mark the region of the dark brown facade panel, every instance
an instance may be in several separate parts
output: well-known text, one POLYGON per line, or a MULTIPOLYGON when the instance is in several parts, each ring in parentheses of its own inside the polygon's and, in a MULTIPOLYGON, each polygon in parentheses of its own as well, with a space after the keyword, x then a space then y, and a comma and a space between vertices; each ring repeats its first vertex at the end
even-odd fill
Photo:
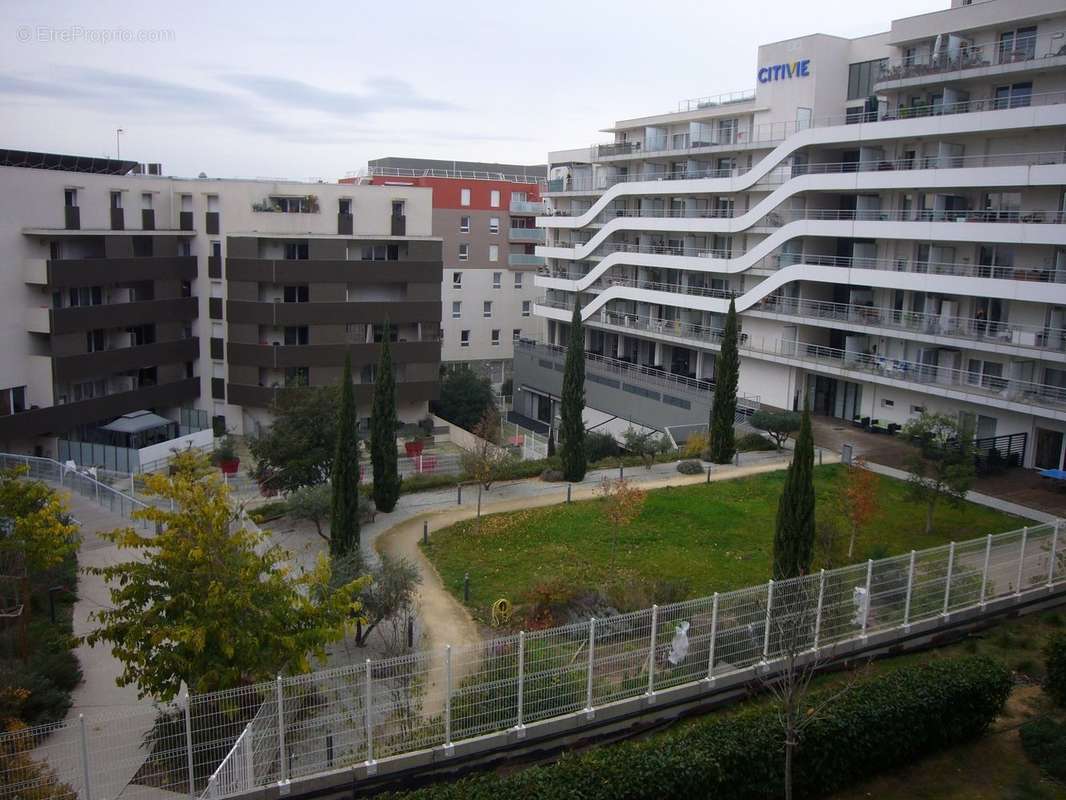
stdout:
MULTIPOLYGON (((265 367, 330 366, 343 364, 345 353, 351 352, 353 365, 376 364, 380 354, 380 344, 276 346, 269 345, 236 344, 231 341, 228 345, 228 359, 230 363, 265 367)), ((391 351, 394 363, 440 362, 440 342, 394 342, 391 351)))
POLYGON ((197 276, 197 257, 168 256, 164 257, 138 258, 128 257, 119 258, 51 260, 47 262, 47 279, 50 286, 57 288, 90 286, 163 279, 192 280, 197 276))
POLYGON ((16 414, 0 417, 0 440, 20 439, 49 434, 60 434, 82 424, 105 423, 123 414, 142 409, 162 409, 175 407, 199 398, 200 382, 196 377, 79 402, 31 410, 16 414))
MULTIPOLYGON (((299 391, 298 389, 275 388, 231 383, 227 383, 228 402, 235 405, 266 408, 270 406, 275 399, 286 392, 299 391)), ((438 397, 439 385, 435 380, 422 382, 400 383, 396 384, 397 401, 401 403, 420 402, 434 400, 438 397)), ((369 405, 372 401, 374 388, 373 384, 358 384, 353 387, 357 408, 362 410, 360 416, 369 416, 369 405)))
POLYGON ((195 360, 199 357, 199 340, 195 337, 174 341, 158 342, 146 345, 53 358, 53 373, 56 381, 68 381, 84 379, 126 370, 137 369, 172 363, 182 363, 195 360))
POLYGON ((208 276, 212 279, 222 279, 222 260, 221 256, 210 255, 208 258, 208 276))
POLYGON ((223 320, 223 298, 213 298, 209 298, 209 318, 213 320, 223 320))
POLYGON ((219 235, 220 223, 219 212, 208 211, 205 215, 205 233, 209 235, 219 235))
POLYGON ((337 233, 340 235, 352 235, 354 226, 354 217, 352 214, 338 213, 338 222, 337 233))
POLYGON ((211 397, 215 400, 225 400, 225 379, 221 378, 211 378, 211 397))
POLYGON ((142 230, 155 230, 156 227, 155 222, 155 209, 142 209, 141 214, 141 224, 142 230))
POLYGON ((193 212, 189 211, 181 211, 179 214, 179 230, 186 231, 193 231, 194 227, 193 212))
POLYGON ((237 323, 254 323, 268 325, 300 325, 366 323, 383 323, 387 320, 393 323, 407 323, 428 322, 439 324, 441 317, 441 303, 432 301, 416 302, 367 302, 275 303, 234 301, 227 301, 227 319, 237 323))
POLYGON ((198 303, 196 297, 160 300, 55 309, 51 310, 51 331, 56 334, 96 329, 193 320, 198 316, 198 303))
POLYGON ((64 225, 67 230, 76 230, 80 229, 80 209, 75 206, 64 206, 64 225))
POLYGON ((120 208, 110 208, 110 226, 112 230, 121 231, 125 229, 125 224, 124 209, 120 208))
POLYGON ((226 275, 229 280, 276 283, 311 283, 316 282, 367 283, 440 282, 442 271, 442 261, 355 261, 340 259, 292 260, 251 259, 226 257, 226 275))
POLYGON ((210 354, 210 358, 217 360, 224 360, 224 343, 222 338, 213 337, 209 339, 210 354))

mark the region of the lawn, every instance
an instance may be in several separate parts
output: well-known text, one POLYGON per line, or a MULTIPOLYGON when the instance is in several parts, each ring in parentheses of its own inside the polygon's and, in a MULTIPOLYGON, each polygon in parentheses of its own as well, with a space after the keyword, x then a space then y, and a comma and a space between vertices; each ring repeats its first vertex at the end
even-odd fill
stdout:
MULTIPOLYGON (((577 593, 593 587, 604 592, 617 608, 635 607, 661 601, 701 596, 764 582, 769 576, 774 524, 784 471, 742 478, 648 492, 644 507, 633 523, 616 530, 604 519, 605 500, 599 499, 482 517, 479 533, 472 519, 433 533, 424 551, 438 570, 446 586, 461 599, 464 572, 470 575, 470 610, 477 619, 488 620, 491 604, 500 597, 524 604, 535 588, 540 593, 577 593)), ((943 502, 936 512, 933 534, 924 534, 924 508, 907 500, 905 483, 881 476, 877 483, 878 513, 857 541, 854 560, 890 555, 1019 528, 1026 522, 1016 517, 969 503, 954 507, 943 502)), ((839 517, 839 495, 846 468, 834 464, 816 468, 815 477, 820 529, 839 517)), ((840 566, 846 546, 844 526, 840 525, 833 550, 822 552, 832 552, 832 565, 840 566)))

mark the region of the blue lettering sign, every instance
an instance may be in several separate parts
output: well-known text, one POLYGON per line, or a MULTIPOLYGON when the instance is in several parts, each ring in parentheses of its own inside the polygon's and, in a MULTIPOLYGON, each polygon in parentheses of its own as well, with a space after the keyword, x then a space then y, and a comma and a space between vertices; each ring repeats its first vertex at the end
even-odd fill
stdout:
POLYGON ((759 83, 764 83, 797 77, 806 77, 810 75, 810 59, 804 59, 799 61, 772 65, 758 68, 757 77, 759 83))

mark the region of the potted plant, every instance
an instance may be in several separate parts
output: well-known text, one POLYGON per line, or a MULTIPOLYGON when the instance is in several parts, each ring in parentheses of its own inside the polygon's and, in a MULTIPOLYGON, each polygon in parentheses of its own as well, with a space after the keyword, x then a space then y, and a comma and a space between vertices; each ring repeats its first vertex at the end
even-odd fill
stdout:
POLYGON ((229 475, 236 474, 239 468, 240 462, 236 450, 235 444, 231 436, 227 435, 221 438, 216 444, 214 452, 214 459, 224 474, 229 475))
POLYGON ((409 457, 417 457, 423 452, 424 446, 424 440, 417 438, 413 438, 406 441, 404 445, 406 454, 409 457))

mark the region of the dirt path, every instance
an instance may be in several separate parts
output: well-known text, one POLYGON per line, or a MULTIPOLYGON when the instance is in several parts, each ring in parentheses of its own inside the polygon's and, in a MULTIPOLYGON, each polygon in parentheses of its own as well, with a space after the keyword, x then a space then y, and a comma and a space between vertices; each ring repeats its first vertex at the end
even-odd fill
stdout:
MULTIPOLYGON (((437 571, 418 546, 423 530, 423 522, 428 520, 432 531, 477 516, 473 506, 449 508, 422 514, 399 523, 376 537, 374 547, 381 554, 408 559, 418 567, 423 579, 418 595, 419 613, 421 629, 421 648, 432 654, 431 675, 443 678, 446 645, 452 645, 452 677, 454 687, 479 663, 480 658, 461 655, 459 651, 483 640, 478 625, 463 606, 445 587, 437 571)), ((566 485, 561 485, 558 491, 492 502, 491 493, 483 497, 482 514, 489 514, 559 504, 566 500, 566 485)), ((710 477, 713 482, 784 469, 781 461, 747 467, 715 468, 710 477)), ((688 476, 676 473, 670 477, 638 483, 642 489, 699 484, 707 481, 707 475, 688 476)), ((424 710, 431 714, 441 712, 443 705, 443 691, 437 680, 430 680, 424 710)), ((588 484, 573 487, 572 500, 581 500, 593 498, 598 487, 588 484)), ((825 463, 830 463, 829 453, 825 463)))

